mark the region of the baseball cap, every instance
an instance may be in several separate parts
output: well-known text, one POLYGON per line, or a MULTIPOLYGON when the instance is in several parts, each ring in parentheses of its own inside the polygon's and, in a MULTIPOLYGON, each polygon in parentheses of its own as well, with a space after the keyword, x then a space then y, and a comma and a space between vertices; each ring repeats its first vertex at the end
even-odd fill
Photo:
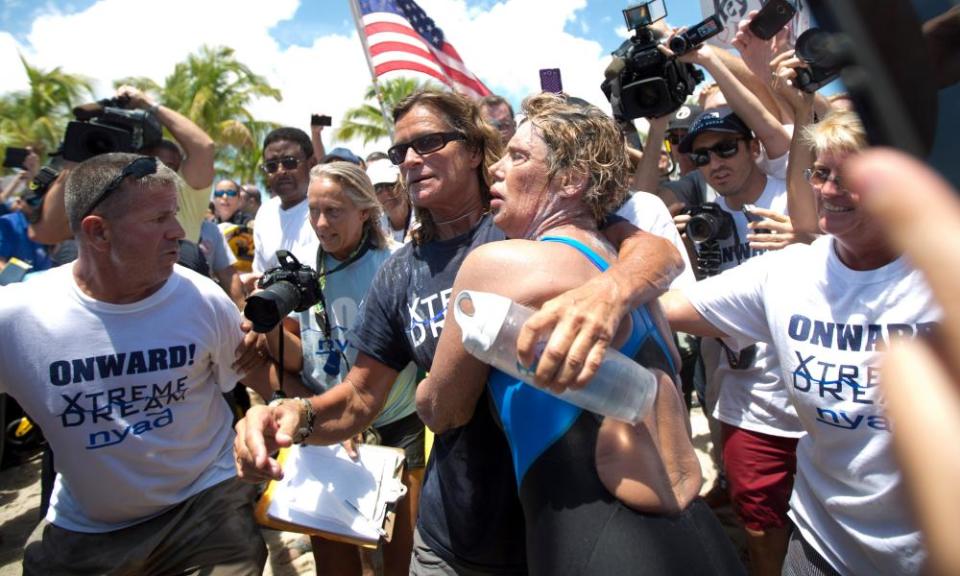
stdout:
POLYGON ((399 168, 387 159, 380 159, 368 163, 366 172, 372 183, 375 186, 379 184, 394 184, 397 180, 399 176, 399 168))
POLYGON ((699 115, 690 126, 688 133, 680 143, 679 148, 680 153, 691 153, 693 143, 697 136, 706 132, 717 132, 737 134, 752 138, 753 134, 747 125, 734 113, 728 108, 719 108, 706 111, 699 115))
POLYGON ((362 166, 361 159, 348 149, 344 147, 336 147, 326 154, 321 161, 321 163, 326 163, 338 160, 347 161, 362 166))
POLYGON ((669 120, 667 128, 668 131, 682 129, 688 129, 692 123, 703 111, 701 107, 695 104, 688 104, 680 107, 669 120))

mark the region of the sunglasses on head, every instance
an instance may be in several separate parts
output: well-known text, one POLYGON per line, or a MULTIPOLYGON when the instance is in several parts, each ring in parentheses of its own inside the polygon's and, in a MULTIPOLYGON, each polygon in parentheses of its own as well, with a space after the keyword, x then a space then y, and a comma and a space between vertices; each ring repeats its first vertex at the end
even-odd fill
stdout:
POLYGON ((157 172, 157 159, 152 156, 140 156, 132 161, 122 168, 121 172, 108 183, 83 214, 83 217, 90 215, 98 205, 112 193, 120 187, 124 179, 131 177, 138 180, 157 172))
POLYGON ((219 198, 224 196, 231 197, 235 197, 239 194, 238 190, 232 189, 226 190, 216 190, 212 193, 214 197, 219 198))
POLYGON ((390 160, 394 165, 399 165, 403 163, 406 157, 408 149, 413 148, 420 155, 435 152, 445 147, 450 141, 467 140, 463 134, 456 132, 443 132, 423 135, 409 142, 397 144, 388 149, 387 153, 390 160))
POLYGON ((720 158, 725 159, 730 158, 736 155, 739 149, 739 142, 743 139, 737 138, 722 141, 709 148, 702 148, 696 149, 689 153, 689 157, 696 167, 704 167, 710 163, 709 155, 711 152, 720 158))
POLYGON ((281 166, 286 170, 295 170, 303 160, 293 156, 287 156, 276 160, 271 160, 263 162, 262 167, 263 171, 269 174, 273 174, 277 172, 281 166))

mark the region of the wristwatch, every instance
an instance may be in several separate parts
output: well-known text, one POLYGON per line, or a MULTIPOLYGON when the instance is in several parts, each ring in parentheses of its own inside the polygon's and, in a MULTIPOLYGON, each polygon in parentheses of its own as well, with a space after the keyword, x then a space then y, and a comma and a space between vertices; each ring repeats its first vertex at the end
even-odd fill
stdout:
POLYGON ((308 399, 300 397, 294 398, 275 398, 267 405, 270 407, 277 407, 288 402, 295 402, 299 403, 299 420, 298 427, 292 438, 293 444, 303 444, 305 441, 313 432, 315 416, 312 405, 308 399))

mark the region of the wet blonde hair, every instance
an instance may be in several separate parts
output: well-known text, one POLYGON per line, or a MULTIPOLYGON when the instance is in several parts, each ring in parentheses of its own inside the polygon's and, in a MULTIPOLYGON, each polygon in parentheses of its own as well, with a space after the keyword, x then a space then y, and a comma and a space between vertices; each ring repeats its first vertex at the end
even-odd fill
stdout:
POLYGON ((626 197, 630 168, 623 135, 613 119, 598 108, 589 104, 572 104, 562 96, 550 93, 542 93, 527 98, 522 105, 524 121, 532 124, 548 148, 547 164, 550 178, 566 170, 588 176, 582 200, 590 209, 598 224, 621 204, 626 197))
POLYGON ((309 174, 309 180, 311 184, 315 181, 326 178, 336 182, 357 208, 368 212, 368 217, 364 224, 364 233, 375 248, 385 248, 388 243, 384 232, 380 225, 380 220, 383 213, 383 209, 376 196, 373 185, 364 170, 359 166, 350 162, 342 161, 336 161, 325 164, 314 165, 309 174))

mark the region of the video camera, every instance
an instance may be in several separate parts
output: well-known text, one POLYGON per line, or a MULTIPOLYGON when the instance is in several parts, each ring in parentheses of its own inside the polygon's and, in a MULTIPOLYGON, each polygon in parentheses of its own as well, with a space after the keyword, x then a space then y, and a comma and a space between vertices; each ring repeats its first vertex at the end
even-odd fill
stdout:
MULTIPOLYGON (((650 26, 667 16, 663 0, 648 0, 624 9, 623 14, 627 27, 635 32, 634 36, 622 44, 613 54, 613 60, 607 68, 601 88, 613 108, 613 116, 620 121, 631 120, 642 117, 658 117, 671 113, 680 107, 704 78, 703 72, 691 64, 683 63, 672 57, 668 57, 658 49, 662 35, 650 26)), ((671 39, 670 48, 677 55, 684 54, 723 30, 723 24, 715 14, 671 39)))
POLYGON ((135 152, 158 143, 162 140, 162 128, 155 115, 148 111, 126 109, 128 98, 111 98, 77 106, 72 110, 76 120, 68 123, 61 150, 62 157, 66 160, 80 162, 96 155, 113 152, 135 152))
POLYGON ((301 264, 293 254, 285 250, 278 250, 277 255, 280 265, 265 272, 258 284, 262 291, 248 298, 243 313, 253 324, 253 330, 260 333, 269 332, 286 316, 292 311, 302 312, 318 302, 321 297, 318 273, 308 266, 301 264))

